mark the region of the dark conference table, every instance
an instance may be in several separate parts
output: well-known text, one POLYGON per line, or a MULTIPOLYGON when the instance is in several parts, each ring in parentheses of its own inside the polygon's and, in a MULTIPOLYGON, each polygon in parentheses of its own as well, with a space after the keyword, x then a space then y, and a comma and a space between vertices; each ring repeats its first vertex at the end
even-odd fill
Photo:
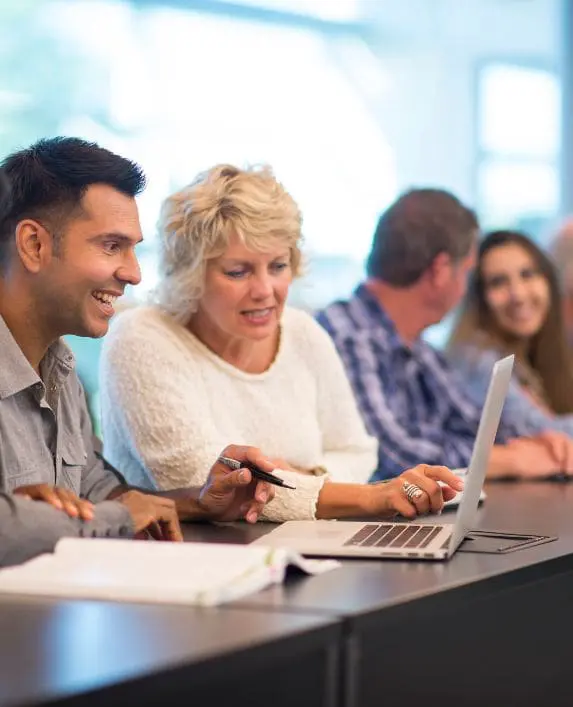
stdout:
MULTIPOLYGON (((114 704, 136 704, 140 707, 170 704, 247 705, 251 707, 316 706, 343 707, 420 704, 459 707, 517 705, 558 707, 573 704, 571 692, 573 616, 573 484, 489 484, 487 502, 480 511, 479 527, 559 535, 559 541, 502 556, 459 553, 449 562, 345 560, 341 568, 318 577, 291 576, 285 583, 233 604, 210 609, 78 601, 0 599, 0 707, 51 705, 93 707, 114 704)), ((261 524, 186 525, 186 539, 216 542, 246 542, 274 527, 261 524)))
MULTIPOLYGON (((316 614, 344 620, 342 663, 344 705, 348 707, 403 703, 412 704, 414 699, 444 707, 484 705, 572 705, 573 696, 573 484, 546 482, 542 483, 499 483, 486 485, 488 499, 479 511, 478 528, 560 536, 557 541, 504 555, 490 555, 458 552, 450 562, 344 560, 342 568, 318 577, 291 580, 236 603, 237 607, 316 614)), ((235 524, 223 526, 186 526, 185 540, 224 542, 247 542, 269 531, 273 526, 261 523, 254 526, 235 524)), ((453 513, 445 512, 440 519, 453 521, 453 513)))
POLYGON ((51 705, 91 707, 122 705, 145 707, 171 705, 247 705, 255 707, 268 707, 271 693, 273 706, 337 707, 339 668, 340 625, 328 618, 240 609, 163 606, 81 601, 32 600, 1 599, 0 604, 0 706, 19 707, 25 705, 51 705))

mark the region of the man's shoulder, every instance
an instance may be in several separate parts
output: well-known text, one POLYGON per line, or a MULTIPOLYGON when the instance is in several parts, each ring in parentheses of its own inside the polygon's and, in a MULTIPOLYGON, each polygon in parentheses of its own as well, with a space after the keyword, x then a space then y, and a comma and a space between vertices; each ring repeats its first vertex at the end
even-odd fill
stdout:
POLYGON ((333 338, 350 338, 368 336, 372 331, 371 321, 366 308, 357 290, 350 298, 335 301, 316 313, 315 317, 319 324, 330 333, 333 338))

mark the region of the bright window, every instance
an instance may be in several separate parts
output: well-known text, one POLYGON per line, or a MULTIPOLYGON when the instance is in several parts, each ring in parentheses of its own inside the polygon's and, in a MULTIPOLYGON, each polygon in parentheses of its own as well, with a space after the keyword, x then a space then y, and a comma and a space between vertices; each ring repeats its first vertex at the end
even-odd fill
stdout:
POLYGON ((479 210, 485 228, 513 227, 522 229, 538 240, 543 240, 548 222, 555 216, 559 206, 559 181, 558 158, 560 146, 560 93, 557 73, 543 69, 496 62, 487 64, 480 70, 478 85, 478 161, 476 178, 479 210))
POLYGON ((543 159, 556 156, 559 149, 560 115, 560 104, 559 86, 557 78, 552 72, 524 67, 501 64, 485 65, 480 77, 480 146, 484 151, 522 157, 526 156, 543 159))
MULTIPOLYGON (((363 93, 387 84, 381 65, 352 28, 329 30, 334 21, 350 21, 356 2, 334 1, 257 3, 286 12, 320 14, 329 21, 312 30, 306 22, 263 23, 253 8, 249 19, 166 7, 162 4, 97 0, 29 0, 19 3, 0 4, 0 152, 4 154, 46 136, 65 134, 88 138, 141 163, 148 176, 148 187, 139 202, 145 240, 140 252, 144 280, 135 292, 142 296, 157 283, 157 255, 155 229, 160 203, 169 193, 189 182, 198 172, 219 163, 270 163, 303 209, 307 275, 293 291, 293 302, 312 309, 350 292, 360 278, 378 211, 396 195, 395 157, 363 93), (22 27, 27 27, 23 51, 22 27)), ((78 340, 73 343, 88 393, 97 391, 97 341, 78 340)))
POLYGON ((356 19, 359 0, 234 0, 237 4, 258 7, 270 10, 286 11, 333 21, 347 21, 356 19))

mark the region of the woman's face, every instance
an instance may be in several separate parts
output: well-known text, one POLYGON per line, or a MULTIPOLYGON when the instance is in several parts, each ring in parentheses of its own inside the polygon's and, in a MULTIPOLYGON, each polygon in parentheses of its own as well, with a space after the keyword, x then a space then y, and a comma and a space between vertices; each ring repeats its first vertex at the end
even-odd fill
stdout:
POLYGON ((482 259, 482 272, 485 300, 500 331, 509 336, 522 339, 534 336, 541 328, 546 318, 550 305, 550 291, 548 283, 531 254, 520 245, 515 242, 491 248, 482 259))
POLYGON ((235 235, 226 250, 221 256, 207 263, 205 289, 199 305, 198 315, 203 317, 225 337, 261 340, 276 334, 292 280, 291 255, 289 247, 277 243, 270 251, 262 252, 248 249, 235 235))

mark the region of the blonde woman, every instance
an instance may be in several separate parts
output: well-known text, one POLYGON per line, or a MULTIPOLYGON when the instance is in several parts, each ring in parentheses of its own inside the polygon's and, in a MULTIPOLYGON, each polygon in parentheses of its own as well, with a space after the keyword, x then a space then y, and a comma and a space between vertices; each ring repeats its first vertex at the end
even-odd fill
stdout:
POLYGON ((277 465, 276 473, 297 490, 278 488, 274 499, 265 508, 265 518, 273 520, 403 515, 409 517, 432 510, 437 512, 462 484, 444 467, 420 466, 385 484, 366 485, 377 462, 377 444, 364 428, 342 365, 329 337, 308 314, 285 306, 291 282, 301 270, 301 216, 296 204, 268 168, 239 169, 223 164, 210 170, 164 202, 160 219, 162 279, 155 304, 120 314, 104 344, 101 378, 102 415, 106 457, 120 468, 132 484, 164 490, 204 482, 214 454, 230 440, 260 447, 277 465))

